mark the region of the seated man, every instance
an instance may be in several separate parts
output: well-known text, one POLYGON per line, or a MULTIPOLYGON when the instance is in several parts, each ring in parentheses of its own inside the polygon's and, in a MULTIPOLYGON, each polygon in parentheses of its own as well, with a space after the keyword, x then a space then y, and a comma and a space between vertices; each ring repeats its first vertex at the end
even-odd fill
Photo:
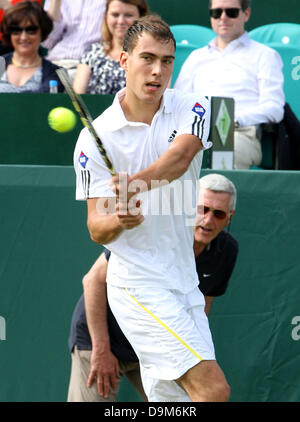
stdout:
POLYGON ((210 9, 211 25, 217 36, 207 46, 192 52, 182 67, 174 87, 181 90, 200 93, 211 96, 233 97, 235 101, 235 109, 234 168, 239 169, 246 169, 253 165, 257 166, 261 163, 262 155, 260 140, 260 124, 270 122, 280 122, 283 118, 285 102, 283 88, 282 60, 276 51, 260 43, 251 40, 244 27, 250 16, 250 0, 210 0, 210 9))
MULTIPOLYGON (((83 280, 85 299, 88 306, 88 312, 86 317, 83 295, 79 300, 73 314, 69 344, 72 355, 72 365, 68 401, 83 402, 111 402, 116 400, 119 387, 122 376, 126 376, 135 388, 143 400, 147 400, 141 384, 138 359, 134 351, 120 329, 107 303, 105 283, 107 264, 110 254, 109 250, 105 249, 83 280), (87 324, 87 318, 89 323, 90 333, 87 324)), ((200 179, 200 190, 197 213, 197 218, 194 230, 194 250, 200 289, 205 297, 205 311, 208 316, 213 298, 225 294, 236 260, 238 251, 238 242, 224 228, 229 224, 231 218, 235 211, 236 201, 236 190, 232 182, 222 175, 210 174, 200 179)))

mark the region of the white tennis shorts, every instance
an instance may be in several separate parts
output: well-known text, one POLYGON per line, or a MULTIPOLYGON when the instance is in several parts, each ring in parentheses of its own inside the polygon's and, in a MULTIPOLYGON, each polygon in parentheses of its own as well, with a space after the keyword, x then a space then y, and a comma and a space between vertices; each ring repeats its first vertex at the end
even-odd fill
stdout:
POLYGON ((107 288, 109 304, 122 330, 132 345, 139 359, 144 389, 149 401, 191 401, 186 393, 175 381, 191 368, 203 360, 215 360, 214 348, 207 317, 204 311, 204 298, 198 287, 185 296, 177 291, 158 288, 147 289, 135 288, 125 288, 108 285, 107 288))

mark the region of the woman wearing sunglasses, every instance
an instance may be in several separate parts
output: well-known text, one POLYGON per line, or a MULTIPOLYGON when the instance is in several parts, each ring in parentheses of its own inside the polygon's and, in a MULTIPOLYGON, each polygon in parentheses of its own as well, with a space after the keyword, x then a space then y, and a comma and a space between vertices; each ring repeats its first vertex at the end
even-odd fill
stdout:
MULTIPOLYGON (((0 0, 0 27, 4 16, 4 10, 24 0, 0 0)), ((0 55, 3 55, 7 53, 11 52, 12 49, 3 45, 1 39, 2 41, 2 35, 0 32, 0 55)), ((35 1, 42 5, 42 0, 32 0, 30 1, 35 1)))
POLYGON ((18 4, 6 10, 4 18, 1 25, 1 29, 3 36, 3 43, 7 46, 13 48, 13 52, 3 56, 6 62, 6 70, 0 80, 0 92, 12 93, 25 92, 49 92, 49 80, 58 80, 58 91, 62 92, 63 88, 56 74, 56 70, 58 67, 47 60, 42 58, 39 53, 39 48, 41 41, 45 40, 51 31, 53 26, 52 20, 38 3, 29 1, 25 1, 18 4))

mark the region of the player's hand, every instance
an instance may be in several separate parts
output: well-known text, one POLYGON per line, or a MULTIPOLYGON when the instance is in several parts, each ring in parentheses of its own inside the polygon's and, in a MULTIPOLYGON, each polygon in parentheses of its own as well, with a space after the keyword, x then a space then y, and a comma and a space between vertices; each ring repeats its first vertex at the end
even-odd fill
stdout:
POLYGON ((119 221, 120 226, 124 229, 129 230, 140 225, 144 221, 144 217, 141 212, 141 207, 140 209, 141 202, 140 200, 134 201, 131 200, 129 204, 125 203, 118 202, 116 205, 116 215, 119 221))
POLYGON ((126 202, 128 203, 131 199, 134 196, 140 192, 140 188, 138 187, 138 183, 131 178, 128 173, 124 172, 120 172, 113 176, 110 182, 110 186, 112 190, 116 195, 119 200, 124 203, 126 202))
POLYGON ((144 217, 141 211, 141 201, 134 197, 139 191, 135 184, 127 173, 123 172, 124 173, 119 173, 112 177, 110 185, 113 192, 117 195, 116 213, 121 227, 128 230, 133 228, 139 225, 144 221, 144 217))
POLYGON ((113 354, 110 350, 100 352, 93 348, 90 363, 90 372, 87 383, 87 387, 91 387, 94 381, 97 381, 97 386, 98 394, 106 399, 107 399, 111 388, 112 390, 116 390, 118 385, 117 380, 119 376, 119 365, 118 360, 113 354))

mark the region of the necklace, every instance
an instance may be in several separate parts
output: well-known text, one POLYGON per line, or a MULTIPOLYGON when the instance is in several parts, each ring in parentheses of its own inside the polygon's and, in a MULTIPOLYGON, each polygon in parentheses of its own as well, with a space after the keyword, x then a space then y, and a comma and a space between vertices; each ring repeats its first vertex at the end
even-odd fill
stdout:
POLYGON ((22 65, 15 61, 15 60, 12 56, 12 64, 14 64, 14 65, 23 69, 26 69, 33 68, 40 65, 41 61, 41 57, 38 58, 38 59, 34 64, 30 65, 22 65))

